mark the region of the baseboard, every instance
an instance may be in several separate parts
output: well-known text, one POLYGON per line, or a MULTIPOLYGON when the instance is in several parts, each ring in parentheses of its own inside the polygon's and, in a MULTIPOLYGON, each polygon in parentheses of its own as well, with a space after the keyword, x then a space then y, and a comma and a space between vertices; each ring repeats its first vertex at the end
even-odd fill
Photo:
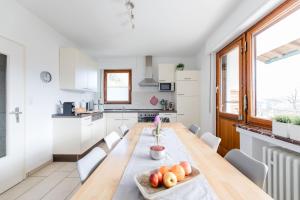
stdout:
POLYGON ((77 154, 53 154, 53 161, 56 162, 75 162, 82 158, 83 157, 87 154, 94 148, 100 145, 103 140, 101 140, 95 144, 83 153, 79 155, 77 154))
POLYGON ((53 162, 52 158, 51 160, 48 161, 37 167, 32 170, 30 170, 30 171, 26 173, 26 177, 30 176, 40 170, 53 162))

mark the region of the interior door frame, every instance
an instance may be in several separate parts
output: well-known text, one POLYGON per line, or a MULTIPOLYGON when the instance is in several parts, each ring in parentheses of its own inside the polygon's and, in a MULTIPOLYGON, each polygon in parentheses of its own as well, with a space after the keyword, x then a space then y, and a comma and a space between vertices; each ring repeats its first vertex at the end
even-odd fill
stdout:
POLYGON ((246 34, 243 34, 237 38, 222 49, 216 54, 216 135, 220 137, 220 124, 219 119, 220 117, 225 118, 229 120, 235 120, 238 122, 236 123, 241 123, 246 122, 247 110, 247 106, 245 100, 244 102, 244 98, 247 98, 246 93, 247 89, 246 74, 246 53, 247 49, 246 42, 246 34), (239 114, 234 114, 222 112, 220 111, 221 95, 221 67, 220 65, 222 56, 234 49, 235 47, 239 47, 239 92, 239 114))
MULTIPOLYGON (((23 97, 22 102, 23 108, 21 108, 22 115, 21 120, 23 120, 24 121, 24 125, 22 127, 22 132, 24 140, 23 149, 22 174, 22 180, 19 180, 21 181, 15 183, 15 185, 17 184, 26 178, 27 174, 26 173, 26 133, 25 129, 26 127, 25 121, 26 122, 26 109, 25 98, 26 90, 25 92, 26 86, 26 75, 25 77, 26 69, 26 46, 16 41, 1 35, 0 34, 0 38, 7 41, 12 43, 20 47, 22 53, 21 58, 21 65, 20 67, 23 71, 22 75, 23 77, 22 85, 23 95, 22 93, 23 97)), ((1 53, 7 56, 7 68, 8 68, 10 64, 10 57, 9 53, 4 51, 3 53, 1 50, 0 54, 1 53)), ((8 117, 11 110, 7 109, 6 110, 6 117, 8 117)), ((12 92, 13 91, 7 91, 7 95, 12 92)), ((6 103, 6 107, 8 107, 7 101, 6 103)), ((8 119, 6 122, 8 126, 8 121, 8 119)), ((7 187, 8 190, 11 187, 7 187)), ((10 69, 7 69, 7 73, 8 71, 10 69)), ((7 125, 6 129, 8 129, 8 127, 7 125)), ((6 142, 7 144, 8 140, 6 140, 6 142)), ((7 147, 8 149, 8 145, 6 145, 7 147)), ((7 154, 9 153, 7 150, 7 154)), ((1 194, 1 190, 0 192, 1 194)))

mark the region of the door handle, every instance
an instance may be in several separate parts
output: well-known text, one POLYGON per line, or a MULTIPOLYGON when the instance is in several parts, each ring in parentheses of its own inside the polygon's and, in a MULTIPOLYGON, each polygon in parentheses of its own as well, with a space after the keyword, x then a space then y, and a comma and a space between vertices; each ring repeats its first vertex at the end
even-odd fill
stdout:
POLYGON ((14 111, 8 113, 11 114, 15 115, 16 119, 16 123, 19 123, 20 121, 20 116, 19 115, 23 113, 21 112, 19 107, 16 107, 14 111))

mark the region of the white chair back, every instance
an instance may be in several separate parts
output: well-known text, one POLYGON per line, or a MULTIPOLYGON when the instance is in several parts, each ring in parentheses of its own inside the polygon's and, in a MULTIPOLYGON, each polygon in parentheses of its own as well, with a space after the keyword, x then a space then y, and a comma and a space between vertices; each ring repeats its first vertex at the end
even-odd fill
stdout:
POLYGON ((266 178, 268 170, 268 166, 263 163, 255 159, 250 157, 246 154, 237 149, 232 149, 234 150, 231 150, 226 154, 224 158, 240 171, 242 173, 255 183, 257 185, 261 188, 263 188, 266 178))
POLYGON ((125 136, 129 131, 129 129, 126 124, 122 124, 119 128, 121 132, 121 137, 125 136))
POLYGON ((208 145, 216 152, 217 152, 219 145, 221 141, 221 138, 217 137, 211 133, 207 132, 203 134, 200 138, 208 145))
POLYGON ((83 183, 95 169, 104 158, 105 158, 106 154, 104 150, 103 150, 99 147, 95 147, 95 148, 82 158, 81 159, 77 161, 77 167, 79 174, 81 182, 83 183))
POLYGON ((121 139, 118 133, 113 131, 114 132, 112 132, 104 138, 104 140, 109 150, 111 150, 112 147, 121 139))
POLYGON ((192 124, 189 128, 190 131, 196 135, 198 135, 199 131, 200 131, 200 127, 194 124, 192 124))

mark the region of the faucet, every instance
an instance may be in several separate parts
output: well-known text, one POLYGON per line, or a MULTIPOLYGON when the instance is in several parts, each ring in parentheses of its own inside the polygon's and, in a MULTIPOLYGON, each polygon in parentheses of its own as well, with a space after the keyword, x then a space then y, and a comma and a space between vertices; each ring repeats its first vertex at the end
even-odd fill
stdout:
POLYGON ((122 109, 123 111, 126 110, 125 106, 122 106, 122 109))

